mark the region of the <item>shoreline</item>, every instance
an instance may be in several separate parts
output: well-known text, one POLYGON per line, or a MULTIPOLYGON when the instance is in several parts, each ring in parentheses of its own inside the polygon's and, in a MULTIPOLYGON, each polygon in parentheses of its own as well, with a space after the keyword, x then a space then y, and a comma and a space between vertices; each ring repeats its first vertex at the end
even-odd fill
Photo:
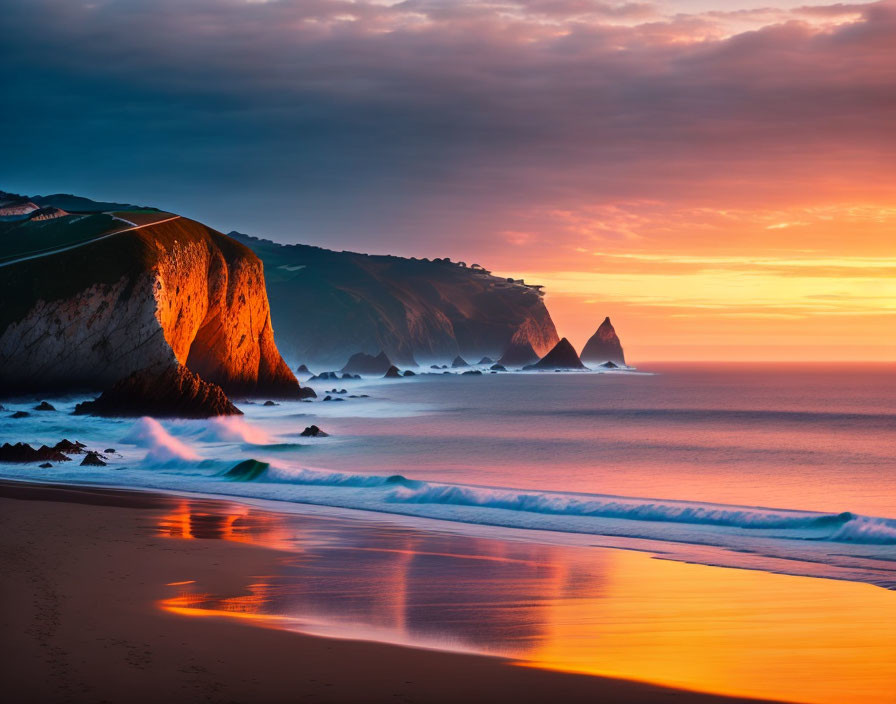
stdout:
MULTIPOLYGON (((284 553, 273 548, 220 540, 179 540, 151 531, 153 516, 176 501, 169 495, 139 491, 1 481, 0 486, 0 560, 2 564, 4 656, 0 670, 8 695, 22 702, 170 701, 275 702, 304 700, 338 702, 419 701, 436 702, 517 700, 523 702, 548 701, 560 695, 566 701, 684 702, 709 703, 760 701, 673 689, 633 681, 520 666, 504 658, 354 640, 342 640, 241 623, 239 619, 189 618, 165 611, 159 604, 186 575, 219 593, 241 593, 250 578, 270 573, 284 553)), ((227 499, 207 499, 208 503, 225 504, 227 499)))

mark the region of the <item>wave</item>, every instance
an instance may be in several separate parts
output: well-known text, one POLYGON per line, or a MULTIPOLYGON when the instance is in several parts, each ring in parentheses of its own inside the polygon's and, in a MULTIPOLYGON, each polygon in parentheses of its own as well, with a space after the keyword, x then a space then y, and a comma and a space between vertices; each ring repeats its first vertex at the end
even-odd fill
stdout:
POLYGON ((143 460, 144 464, 169 464, 173 462, 195 462, 203 459, 196 451, 184 442, 173 436, 155 419, 147 416, 139 419, 125 436, 120 441, 149 449, 143 460))
POLYGON ((413 486, 421 484, 399 474, 391 475, 377 475, 357 474, 320 470, 286 468, 253 459, 247 459, 228 470, 222 476, 240 481, 255 481, 264 480, 280 483, 315 486, 372 488, 402 484, 413 486))
POLYGON ((387 499, 393 502, 450 504, 559 515, 594 517, 657 522, 668 522, 752 529, 794 529, 841 526, 856 517, 851 513, 829 514, 807 514, 795 511, 781 511, 672 502, 626 500, 613 497, 585 498, 569 495, 480 488, 455 485, 439 485, 425 484, 419 487, 398 489, 387 499))
POLYGON ((271 438, 266 432, 252 425, 238 416, 228 416, 226 417, 215 417, 207 421, 208 425, 197 437, 198 440, 209 442, 239 442, 254 445, 265 445, 271 443, 271 438))

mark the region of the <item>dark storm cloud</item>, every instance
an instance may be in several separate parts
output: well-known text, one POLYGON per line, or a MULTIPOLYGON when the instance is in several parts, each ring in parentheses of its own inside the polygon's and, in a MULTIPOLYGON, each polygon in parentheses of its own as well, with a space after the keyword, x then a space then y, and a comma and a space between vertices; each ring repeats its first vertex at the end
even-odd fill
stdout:
POLYGON ((417 238, 416 252, 434 250, 425 240, 476 238, 530 207, 575 207, 576 202, 618 198, 695 199, 709 192, 740 201, 769 198, 812 182, 820 172, 838 189, 863 174, 891 175, 896 109, 896 12, 892 1, 857 7, 858 21, 836 26, 806 24, 791 17, 842 16, 841 7, 805 8, 782 21, 730 37, 712 15, 659 16, 652 4, 562 0, 487 2, 411 0, 392 6, 337 0, 258 2, 195 0, 123 0, 83 4, 62 0, 5 0, 4 19, 10 31, 0 47, 5 76, 0 187, 34 192, 60 189, 155 203, 199 217, 217 226, 377 250, 399 249, 409 237, 417 238))

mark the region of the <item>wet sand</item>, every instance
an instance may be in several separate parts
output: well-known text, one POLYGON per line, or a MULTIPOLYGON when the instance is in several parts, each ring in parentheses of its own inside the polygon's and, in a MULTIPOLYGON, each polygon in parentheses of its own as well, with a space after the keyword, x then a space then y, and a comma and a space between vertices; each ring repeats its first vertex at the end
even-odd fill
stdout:
POLYGON ((174 540, 152 531, 153 520, 175 501, 169 497, 133 492, 0 482, 0 647, 0 680, 6 701, 25 702, 539 702, 690 702, 699 703, 749 701, 664 688, 635 682, 516 666, 503 659, 366 642, 323 638, 240 623, 239 619, 185 618, 158 608, 166 586, 188 575, 219 593, 238 592, 253 576, 270 573, 284 553, 262 547, 218 540, 174 540))

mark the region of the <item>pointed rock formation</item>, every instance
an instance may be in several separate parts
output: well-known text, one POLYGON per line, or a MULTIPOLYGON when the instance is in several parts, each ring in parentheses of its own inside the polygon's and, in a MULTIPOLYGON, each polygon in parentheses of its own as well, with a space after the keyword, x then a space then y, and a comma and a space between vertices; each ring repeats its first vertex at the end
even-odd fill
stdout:
POLYGON ((539 357, 529 342, 522 342, 520 343, 512 343, 505 351, 497 363, 506 367, 523 367, 534 363, 538 361, 539 357))
POLYGON ((93 415, 107 417, 134 417, 146 415, 157 417, 201 418, 225 415, 238 415, 243 414, 227 397, 219 386, 205 381, 185 367, 171 367, 160 374, 149 371, 136 372, 105 391, 97 399, 77 404, 74 415, 93 415))
POLYGON ((613 327, 609 317, 607 317, 588 341, 582 351, 581 360, 589 364, 602 364, 606 362, 612 362, 617 365, 625 365, 624 353, 619 339, 613 327))
POLYGON ((490 357, 486 356, 484 356, 479 360, 478 364, 481 365, 491 365, 495 363, 490 357))
POLYGON ((451 364, 452 368, 459 368, 468 367, 469 365, 462 357, 458 355, 454 359, 451 364))
POLYGON ((549 353, 536 363, 531 365, 527 365, 524 369, 529 370, 551 370, 560 369, 564 370, 587 369, 581 361, 575 350, 571 344, 566 338, 562 338, 549 353))
POLYGON ((370 376, 382 376, 392 366, 392 362, 386 354, 381 351, 378 355, 374 356, 361 352, 352 355, 346 364, 340 371, 352 374, 358 374, 370 376))
POLYGON ((389 367, 385 374, 383 378, 401 378, 401 373, 398 368, 393 365, 389 367))

